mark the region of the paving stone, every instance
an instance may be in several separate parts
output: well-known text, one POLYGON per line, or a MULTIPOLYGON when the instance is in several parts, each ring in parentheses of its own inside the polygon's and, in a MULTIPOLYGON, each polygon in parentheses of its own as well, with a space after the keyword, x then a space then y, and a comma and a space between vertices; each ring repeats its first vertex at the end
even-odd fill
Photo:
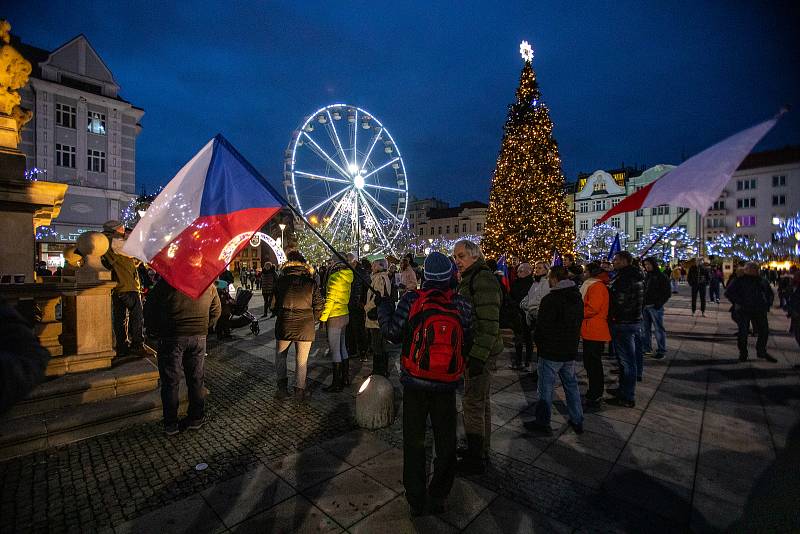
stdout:
POLYGON ((318 446, 313 446, 299 452, 277 459, 267 466, 297 490, 303 490, 320 482, 328 479, 350 468, 351 465, 318 446))
POLYGON ((629 443, 623 451, 619 459, 619 465, 638 470, 650 476, 692 489, 694 481, 695 454, 683 459, 667 453, 629 443))
POLYGON ((396 496, 395 492, 379 483, 357 469, 351 469, 307 489, 302 492, 309 500, 331 517, 339 524, 346 528, 372 513, 376 509, 396 496))
POLYGON ((497 494, 493 491, 473 481, 457 476, 450 493, 445 503, 445 512, 437 517, 462 530, 494 500, 497 494))
POLYGON ((742 511, 741 507, 706 494, 696 492, 694 496, 692 513, 690 526, 693 533, 714 533, 728 531, 729 527, 740 518, 742 511))
POLYGON ((546 449, 542 455, 534 462, 534 466, 538 467, 593 488, 599 488, 602 482, 613 467, 612 463, 595 457, 584 454, 556 442, 546 449))
POLYGON ((480 534, 493 532, 507 534, 520 534, 541 532, 554 533, 572 533, 572 528, 546 516, 533 512, 528 508, 503 497, 498 497, 476 518, 471 522, 464 532, 468 534, 480 534))
POLYGON ((623 440, 601 434, 586 431, 580 435, 570 431, 566 431, 560 435, 556 442, 577 452, 590 455, 610 462, 615 462, 617 458, 627 443, 623 440))
POLYGON ((666 433, 639 426, 630 437, 630 443, 642 446, 665 453, 687 460, 691 460, 697 456, 699 448, 699 440, 688 440, 666 433))
POLYGON ((348 531, 354 534, 370 534, 378 532, 405 534, 413 534, 417 533, 424 534, 447 534, 459 532, 458 530, 436 516, 428 515, 412 518, 408 504, 403 496, 397 496, 372 514, 368 516, 349 528, 348 531))
POLYGON ((206 489, 201 494, 221 519, 226 526, 232 526, 239 523, 247 518, 271 507, 295 494, 294 489, 264 466, 260 466, 255 469, 244 474, 206 489))
POLYGON ((230 532, 238 534, 262 534, 268 532, 315 534, 320 533, 334 533, 343 532, 342 528, 331 518, 300 495, 296 495, 265 511, 256 515, 230 529, 230 532))
POLYGON ((320 446, 352 465, 357 465, 389 449, 391 446, 387 443, 375 437, 372 433, 362 430, 355 430, 327 441, 321 443, 320 446))
POLYGON ((224 532, 226 528, 206 502, 200 495, 194 495, 186 499, 177 502, 118 526, 114 528, 116 534, 140 533, 144 532, 169 534, 178 533, 191 533, 191 534, 224 532))
POLYGON ((638 470, 631 469, 621 465, 616 465, 602 485, 606 494, 615 499, 627 502, 652 513, 681 524, 689 522, 691 507, 691 489, 673 484, 648 475, 638 470))
POLYGON ((491 450, 520 460, 529 463, 533 463, 536 459, 547 447, 553 440, 553 438, 538 438, 526 433, 525 428, 510 427, 506 426, 492 433, 490 445, 491 450))
POLYGON ((357 468, 385 486, 398 493, 404 492, 403 479, 403 451, 393 446, 392 448, 358 465, 357 468))
POLYGON ((697 440, 700 435, 700 424, 672 418, 658 414, 649 412, 644 414, 638 424, 642 427, 661 432, 671 434, 689 440, 697 440))
POLYGON ((633 424, 627 423, 614 419, 604 417, 599 414, 584 414, 584 430, 618 439, 627 440, 633 432, 635 428, 633 424))

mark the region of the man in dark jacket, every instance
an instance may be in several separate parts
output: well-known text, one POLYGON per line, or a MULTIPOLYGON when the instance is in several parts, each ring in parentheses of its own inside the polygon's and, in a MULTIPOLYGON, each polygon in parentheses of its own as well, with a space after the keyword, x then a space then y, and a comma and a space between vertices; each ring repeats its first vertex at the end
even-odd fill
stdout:
POLYGON ((535 408, 536 420, 524 423, 525 428, 535 432, 550 433, 551 406, 556 375, 560 378, 566 397, 566 402, 569 414, 568 424, 580 435, 583 431, 583 415, 580 392, 578 386, 575 370, 583 313, 583 302, 578 288, 570 278, 570 273, 563 265, 551 268, 548 279, 551 291, 541 299, 534 338, 537 346, 539 359, 538 368, 538 390, 539 398, 535 408))
POLYGON ((510 293, 510 299, 514 314, 512 325, 514 334, 515 354, 515 358, 512 362, 511 368, 514 370, 519 370, 527 367, 532 359, 533 351, 531 332, 526 320, 526 313, 520 308, 520 304, 524 298, 526 298, 533 282, 532 271, 530 263, 522 263, 517 266, 516 272, 517 276, 511 284, 510 293), (524 368, 523 366, 523 345, 525 350, 524 368))
MULTIPOLYGON (((456 468, 456 431, 457 417, 455 394, 458 382, 438 382, 413 376, 402 367, 400 380, 403 387, 403 479, 405 494, 413 516, 424 514, 426 506, 429 512, 440 513, 444 511, 444 502, 453 485, 456 468), (433 430, 436 456, 433 476, 427 486, 425 439, 428 416, 433 430)), ((377 296, 379 324, 385 339, 394 343, 402 343, 404 352, 410 346, 412 333, 409 316, 412 305, 420 297, 417 290, 408 290, 401 298, 396 309, 390 299, 377 296)), ((425 260, 423 290, 451 291, 452 266, 449 259, 438 252, 432 252, 425 260)), ((463 354, 468 353, 471 342, 472 309, 468 301, 460 295, 452 293, 452 301, 457 307, 464 334, 463 354)))
POLYGON ((710 278, 709 270, 703 265, 697 265, 696 259, 694 260, 688 271, 687 276, 687 281, 691 288, 691 304, 692 314, 694 315, 696 311, 696 303, 698 294, 700 297, 700 307, 702 316, 705 316, 706 300, 706 293, 710 278))
POLYGON ((261 289, 264 305, 264 309, 262 317, 267 317, 272 307, 273 296, 275 291, 275 286, 278 278, 275 266, 270 262, 265 262, 261 274, 261 289))
POLYGON ((739 359, 744 362, 748 357, 748 331, 751 320, 757 333, 757 339, 756 343, 757 357, 773 363, 778 361, 766 352, 769 331, 768 318, 768 313, 774 301, 774 294, 768 282, 759 276, 759 269, 757 264, 753 262, 747 262, 743 270, 743 274, 730 283, 725 292, 725 296, 733 303, 732 316, 738 327, 737 343, 739 351, 739 359))
POLYGON ((637 380, 643 379, 643 354, 640 335, 644 297, 644 281, 641 271, 632 265, 633 257, 628 251, 621 251, 614 256, 612 262, 616 275, 609 286, 610 296, 609 321, 611 326, 613 346, 621 367, 619 388, 607 390, 615 397, 608 400, 609 404, 630 407, 635 407, 635 387, 637 380))
POLYGON ((213 329, 221 313, 220 299, 213 284, 199 298, 194 299, 175 289, 162 278, 148 294, 146 316, 148 333, 153 333, 159 338, 158 353, 158 362, 165 433, 170 436, 179 433, 178 417, 180 372, 182 366, 188 390, 189 402, 187 418, 181 421, 182 428, 196 430, 205 424, 204 399, 204 360, 206 352, 206 339, 209 329, 213 329))
POLYGON ((345 332, 345 338, 348 355, 358 355, 361 362, 366 362, 370 343, 365 323, 366 318, 364 307, 366 300, 370 271, 365 269, 363 265, 358 261, 354 254, 348 253, 347 259, 354 272, 353 280, 351 284, 350 299, 348 304, 349 320, 345 332))
POLYGON ((645 287, 642 336, 642 349, 644 354, 659 360, 664 358, 666 350, 666 333, 663 323, 664 305, 671 296, 671 291, 669 279, 658 267, 658 260, 654 257, 649 257, 642 261, 646 272, 645 279, 645 287), (658 349, 653 354, 651 338, 654 330, 658 349))
POLYGON ((287 256, 287 260, 282 269, 282 276, 277 280, 275 296, 275 309, 277 316, 275 328, 277 389, 275 396, 279 400, 288 397, 287 357, 290 346, 295 343, 296 365, 295 399, 299 402, 304 402, 308 355, 315 337, 315 324, 319 319, 325 302, 312 274, 313 270, 299 251, 290 251, 287 256))

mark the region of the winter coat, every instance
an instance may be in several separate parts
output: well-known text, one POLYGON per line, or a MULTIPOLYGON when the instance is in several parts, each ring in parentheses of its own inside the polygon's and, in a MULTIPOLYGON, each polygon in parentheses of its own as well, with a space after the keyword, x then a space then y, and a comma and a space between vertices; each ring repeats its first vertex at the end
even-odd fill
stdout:
POLYGON ((611 340, 608 318, 610 296, 607 286, 609 279, 608 273, 602 272, 598 276, 587 279, 582 285, 580 289, 584 305, 584 314, 581 329, 581 336, 584 340, 605 342, 611 340))
POLYGON ((532 284, 526 297, 521 301, 520 306, 526 313, 529 324, 533 324, 537 316, 540 303, 543 296, 550 292, 550 286, 546 275, 542 275, 537 281, 536 276, 531 276, 532 284))
POLYGON ((527 295, 533 283, 533 276, 526 276, 521 278, 517 277, 511 284, 510 293, 511 300, 515 307, 515 308, 519 308, 521 302, 527 295))
MULTIPOLYGON (((410 350, 412 332, 409 322, 409 316, 412 305, 419 296, 418 290, 412 290, 406 292, 400 299, 396 308, 390 299, 380 299, 378 306, 378 318, 382 334, 387 341, 398 344, 402 344, 402 354, 407 354, 410 350)), ((472 307, 467 299, 459 294, 454 294, 453 301, 456 305, 464 334, 463 345, 463 355, 466 359, 474 340, 474 319, 472 307)), ((448 383, 427 380, 408 374, 402 367, 400 380, 404 387, 434 391, 451 391, 457 388, 459 381, 448 383)), ((439 289, 443 291, 450 289, 448 282, 423 281, 422 289, 439 289)))
POLYGON ((710 275, 709 270, 705 267, 701 265, 700 267, 694 265, 690 267, 687 276, 687 280, 688 284, 692 287, 700 286, 704 286, 708 285, 710 279, 710 275))
POLYGON ((306 263, 291 261, 283 265, 283 273, 275 285, 275 299, 274 310, 277 315, 275 330, 275 340, 304 341, 313 341, 315 337, 315 322, 320 316, 325 303, 314 280, 311 267, 306 263))
POLYGON ((671 289, 669 279, 661 272, 657 270, 645 273, 645 285, 644 306, 653 306, 658 309, 662 308, 671 296, 671 289))
POLYGON ((609 320, 611 324, 626 324, 637 323, 642 320, 642 311, 644 304, 644 279, 640 270, 632 265, 620 269, 609 285, 610 295, 609 320))
MULTIPOLYGON (((378 293, 382 297, 389 297, 391 292, 391 281, 388 272, 384 270, 371 274, 371 285, 378 293)), ((365 316, 365 326, 369 329, 376 329, 380 328, 378 320, 369 318, 369 312, 377 307, 376 302, 376 296, 372 289, 368 289, 367 297, 367 301, 364 306, 365 316)))
POLYGON ((547 360, 565 362, 577 359, 583 316, 584 305, 579 291, 574 282, 570 280, 562 280, 541 300, 534 337, 537 346, 539 357, 547 360))
POLYGON ((417 288, 417 280, 416 273, 410 265, 399 273, 400 279, 400 284, 404 285, 406 290, 412 290, 417 288))
POLYGON ((475 319, 474 330, 474 340, 468 356, 485 361, 492 355, 499 354, 503 349, 503 343, 500 333, 500 308, 503 296, 501 286, 486 264, 483 259, 479 259, 465 271, 458 286, 458 292, 468 300, 471 305, 475 319))
POLYGON ((354 266, 353 279, 351 284, 349 300, 349 306, 353 308, 363 307, 366 301, 366 280, 368 280, 370 275, 366 270, 359 265, 354 266))
POLYGON ((262 293, 267 293, 267 294, 275 292, 275 287, 278 279, 278 275, 275 269, 264 269, 261 274, 261 289, 262 293))
POLYGON ((725 292, 725 296, 733 303, 735 312, 739 312, 747 314, 758 314, 768 312, 772 305, 774 300, 774 294, 770 286, 768 281, 758 276, 744 275, 736 278, 733 282, 729 284, 725 292))
POLYGON ((160 338, 169 338, 189 336, 206 336, 209 330, 214 328, 221 314, 221 305, 218 293, 214 285, 209 286, 200 297, 194 299, 177 290, 161 278, 148 294, 144 314, 147 330, 160 338))
POLYGON ((133 292, 141 292, 141 284, 138 275, 137 268, 140 262, 138 259, 125 255, 120 252, 124 241, 113 234, 105 233, 109 243, 109 249, 102 257, 104 264, 113 271, 114 280, 117 281, 117 285, 112 291, 116 293, 133 292))
POLYGON ((349 314, 348 303, 349 305, 351 286, 354 275, 352 269, 341 263, 339 263, 330 270, 327 282, 325 306, 319 321, 326 322, 329 318, 343 316, 349 314))

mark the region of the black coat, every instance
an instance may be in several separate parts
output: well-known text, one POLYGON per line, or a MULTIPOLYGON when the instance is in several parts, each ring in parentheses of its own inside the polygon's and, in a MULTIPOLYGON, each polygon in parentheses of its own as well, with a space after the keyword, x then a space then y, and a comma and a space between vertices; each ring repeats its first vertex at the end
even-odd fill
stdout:
POLYGON ((632 266, 628 266, 620 270, 609 285, 610 298, 609 315, 609 321, 616 324, 635 323, 642 320, 642 311, 644 304, 644 279, 640 270, 632 266))
POLYGON ((734 304, 734 310, 740 312, 747 314, 758 314, 768 312, 772 305, 774 300, 774 294, 770 286, 768 281, 758 276, 744 275, 736 278, 733 282, 729 284, 725 292, 725 296, 734 304))
POLYGON ((188 336, 206 336, 209 330, 214 328, 221 314, 221 305, 218 293, 214 285, 209 286, 199 298, 194 299, 175 289, 162 278, 147 295, 144 314, 148 334, 161 338, 168 338, 188 336))
POLYGON ((570 281, 571 286, 565 287, 553 287, 548 294, 543 297, 540 303, 534 337, 538 350, 539 357, 547 360, 565 362, 577 359, 581 325, 583 320, 584 305, 578 287, 570 281))
POLYGON ((261 289, 262 293, 273 293, 275 289, 275 285, 278 278, 277 272, 273 269, 264 269, 261 274, 261 289))
POLYGON ((511 285, 510 294, 511 299, 516 308, 519 308, 519 304, 527 295, 533 283, 533 276, 527 276, 523 278, 516 278, 511 285))
POLYGON ((655 268, 653 271, 646 273, 645 280, 645 285, 644 306, 651 305, 657 308, 662 308, 671 296, 671 289, 668 277, 655 268))
POLYGON ((284 265, 282 276, 278 278, 275 288, 275 300, 274 309, 277 314, 275 333, 276 340, 304 341, 313 341, 315 337, 315 323, 319 318, 324 306, 324 300, 314 279, 311 269, 307 264, 299 262, 288 262, 284 265))

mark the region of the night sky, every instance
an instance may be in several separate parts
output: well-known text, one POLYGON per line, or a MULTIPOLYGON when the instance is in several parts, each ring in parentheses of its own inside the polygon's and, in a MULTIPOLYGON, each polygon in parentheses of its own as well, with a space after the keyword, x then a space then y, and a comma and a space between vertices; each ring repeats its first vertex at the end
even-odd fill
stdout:
POLYGON ((137 145, 137 187, 163 184, 216 133, 221 132, 274 184, 280 186, 284 149, 304 116, 329 103, 344 102, 368 109, 390 130, 404 156, 411 192, 419 197, 434 195, 453 202, 475 199, 486 201, 508 107, 513 100, 522 64, 518 51, 520 41, 526 39, 535 47, 534 68, 551 113, 567 180, 574 181, 578 172, 636 164, 677 163, 725 137, 774 115, 784 103, 796 106, 756 148, 771 148, 800 143, 800 16, 794 2, 554 2, 208 2, 118 2, 33 0, 5 5, 1 17, 9 18, 13 32, 30 44, 52 50, 83 32, 115 75, 123 97, 146 111, 137 145))

